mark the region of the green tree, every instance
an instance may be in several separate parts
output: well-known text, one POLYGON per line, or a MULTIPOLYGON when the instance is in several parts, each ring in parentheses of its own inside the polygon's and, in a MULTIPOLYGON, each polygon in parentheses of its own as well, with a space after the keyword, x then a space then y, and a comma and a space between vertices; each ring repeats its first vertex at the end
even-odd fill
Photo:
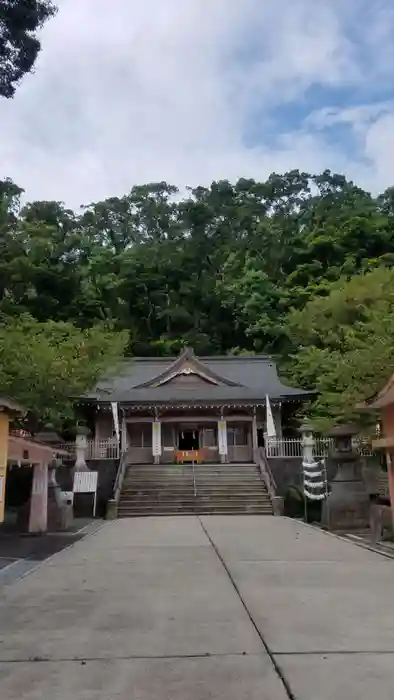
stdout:
POLYGON ((74 213, 58 202, 34 202, 20 209, 20 189, 10 181, 0 182, 0 312, 15 316, 27 312, 40 321, 69 321, 85 330, 100 322, 111 323, 116 330, 127 330, 129 337, 127 352, 147 355, 175 354, 184 343, 192 344, 198 353, 226 353, 237 349, 286 355, 290 350, 285 318, 292 308, 302 310, 313 297, 326 297, 335 282, 383 266, 390 268, 394 260, 393 192, 389 189, 376 199, 341 175, 326 171, 318 176, 294 170, 282 175, 274 173, 264 182, 243 178, 234 183, 224 180, 192 189, 182 199, 175 187, 165 182, 134 186, 128 194, 96 202, 74 213))
POLYGON ((117 363, 123 354, 126 338, 124 334, 118 334, 103 326, 96 326, 86 330, 78 329, 70 323, 49 321, 41 323, 28 315, 23 315, 18 319, 4 320, 0 327, 0 384, 2 391, 18 400, 29 412, 30 423, 34 430, 48 420, 61 429, 64 423, 74 418, 74 401, 92 387, 102 374, 116 368, 117 363))
POLYGON ((0 95, 7 98, 13 97, 17 86, 24 75, 32 70, 41 47, 36 33, 49 18, 55 15, 56 9, 50 0, 0 0, 0 95))
POLYGON ((365 415, 358 407, 366 398, 374 394, 394 371, 394 269, 379 268, 371 272, 354 276, 348 281, 342 280, 333 285, 327 297, 318 297, 312 300, 301 310, 296 310, 290 313, 287 320, 289 334, 295 351, 284 363, 288 377, 307 388, 316 389, 318 393, 313 408, 313 414, 317 426, 323 428, 340 419, 363 419, 365 415))

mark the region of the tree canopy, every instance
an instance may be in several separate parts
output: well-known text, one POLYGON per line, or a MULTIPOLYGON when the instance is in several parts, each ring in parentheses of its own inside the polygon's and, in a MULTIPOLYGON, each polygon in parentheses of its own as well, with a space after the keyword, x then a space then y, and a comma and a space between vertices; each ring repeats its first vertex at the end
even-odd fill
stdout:
POLYGON ((28 315, 23 315, 17 319, 11 319, 0 325, 0 384, 2 391, 18 400, 28 412, 28 424, 33 433, 47 421, 62 429, 69 420, 73 421, 75 400, 92 387, 101 374, 115 367, 124 350, 124 335, 115 333, 104 327, 96 326, 86 330, 79 329, 68 322, 58 322, 50 321, 40 322, 28 315))
POLYGON ((41 47, 36 33, 50 17, 56 13, 56 7, 48 0, 0 0, 0 96, 8 98, 13 97, 17 86, 24 75, 32 70, 41 47))
POLYGON ((297 352, 288 361, 288 372, 291 377, 303 385, 316 389, 318 394, 314 409, 317 425, 324 429, 335 419, 351 420, 359 413, 358 405, 362 400, 372 396, 394 370, 394 269, 379 268, 371 272, 354 276, 348 281, 343 280, 334 284, 328 296, 314 298, 301 310, 290 313, 288 319, 289 332, 297 352))
POLYGON ((394 259, 394 188, 374 197, 343 176, 326 171, 316 176, 296 170, 281 175, 273 173, 264 183, 242 178, 233 184, 225 180, 188 190, 182 198, 176 187, 164 182, 134 186, 128 194, 89 204, 74 212, 59 202, 40 201, 21 205, 22 188, 8 179, 0 183, 0 315, 16 326, 24 313, 39 324, 69 324, 78 335, 103 324, 126 334, 126 355, 168 355, 177 353, 184 344, 192 345, 198 354, 261 352, 274 354, 292 382, 321 391, 313 413, 321 422, 345 415, 345 403, 352 406, 394 370, 390 347, 391 299, 393 284, 391 270, 394 259))

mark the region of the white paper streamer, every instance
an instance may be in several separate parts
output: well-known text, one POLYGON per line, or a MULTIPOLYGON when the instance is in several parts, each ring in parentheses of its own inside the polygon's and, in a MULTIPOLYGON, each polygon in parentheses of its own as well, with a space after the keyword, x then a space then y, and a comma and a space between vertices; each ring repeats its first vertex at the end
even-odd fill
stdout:
POLYGON ((309 477, 312 478, 316 478, 321 477, 323 472, 321 470, 317 471, 309 471, 304 469, 304 474, 309 477))
POLYGON ((321 494, 313 494, 306 489, 304 487, 304 493, 305 495, 308 499, 317 501, 319 500, 323 500, 326 498, 326 494, 325 493, 321 494))
POLYGON ((315 482, 305 479, 304 481, 304 485, 308 487, 317 488, 322 488, 325 486, 325 482, 323 481, 315 482))
POLYGON ((303 489, 305 497, 310 500, 317 501, 324 500, 327 496, 327 481, 326 472, 322 461, 316 462, 309 462, 303 461, 302 465, 304 478, 303 489), (318 481, 313 479, 319 479, 318 481))

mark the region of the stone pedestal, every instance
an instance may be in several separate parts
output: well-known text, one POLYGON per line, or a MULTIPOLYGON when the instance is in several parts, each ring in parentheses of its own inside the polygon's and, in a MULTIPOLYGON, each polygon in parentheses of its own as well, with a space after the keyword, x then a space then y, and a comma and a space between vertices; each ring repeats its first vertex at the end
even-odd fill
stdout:
POLYGON ((328 459, 336 469, 335 475, 330 485, 330 493, 323 505, 322 518, 322 524, 329 529, 345 531, 368 528, 370 504, 369 498, 365 484, 362 478, 362 464, 358 452, 354 451, 352 445, 352 437, 359 431, 352 425, 342 425, 337 427, 329 434, 334 440, 333 450, 328 459))
POLYGON ((17 522, 18 530, 36 534, 41 534, 47 531, 47 514, 48 492, 48 469, 46 464, 39 463, 32 466, 33 473, 32 478, 32 488, 30 497, 22 507, 18 510, 17 522))
POLYGON ((106 517, 107 520, 113 520, 117 519, 118 515, 118 506, 117 502, 113 499, 109 499, 107 506, 106 517))
POLYGON ((73 509, 72 505, 67 503, 66 495, 62 491, 56 480, 56 471, 59 465, 59 461, 55 459, 48 465, 48 529, 51 531, 61 531, 66 530, 72 525, 73 519, 73 509))
POLYGON ((275 496, 271 498, 272 503, 273 513, 276 516, 283 516, 284 514, 284 498, 280 496, 275 496))

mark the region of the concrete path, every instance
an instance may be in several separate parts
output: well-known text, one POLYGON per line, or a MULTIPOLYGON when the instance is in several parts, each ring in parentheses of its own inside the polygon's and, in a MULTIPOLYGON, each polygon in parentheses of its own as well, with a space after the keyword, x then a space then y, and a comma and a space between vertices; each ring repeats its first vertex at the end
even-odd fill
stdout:
POLYGON ((0 700, 243 700, 370 700, 392 700, 394 684, 394 562, 293 521, 278 518, 242 517, 186 517, 125 520, 105 524, 99 531, 65 550, 16 583, 0 588, 0 700))

